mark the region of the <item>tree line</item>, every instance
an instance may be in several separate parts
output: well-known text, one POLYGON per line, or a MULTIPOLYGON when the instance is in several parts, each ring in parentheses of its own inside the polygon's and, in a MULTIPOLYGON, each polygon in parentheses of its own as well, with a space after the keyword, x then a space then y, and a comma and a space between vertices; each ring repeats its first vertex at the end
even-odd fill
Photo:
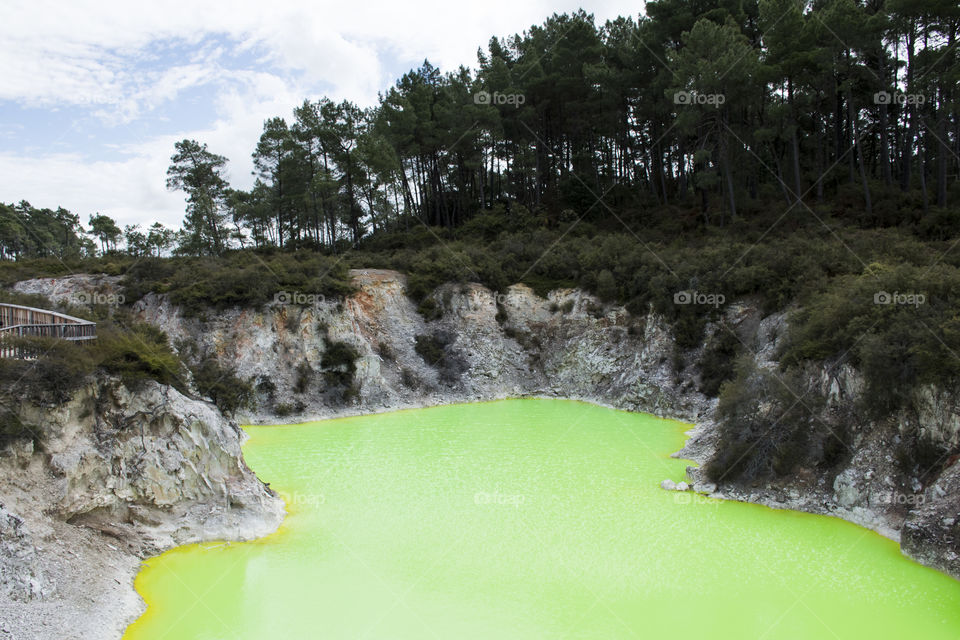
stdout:
MULTIPOLYGON (((478 52, 478 68, 442 73, 428 62, 401 77, 370 110, 328 100, 306 101, 287 119, 269 119, 253 154, 258 179, 250 191, 231 190, 218 176, 224 160, 210 153, 203 162, 210 190, 189 192, 196 211, 187 218, 200 246, 215 252, 229 235, 221 221, 233 221, 233 240, 261 246, 336 246, 384 229, 418 223, 449 228, 498 203, 517 203, 554 221, 564 214, 598 219, 615 214, 610 207, 692 206, 707 225, 721 225, 743 213, 744 201, 782 201, 786 208, 853 194, 868 223, 892 224, 898 214, 883 197, 892 189, 916 194, 922 211, 947 206, 960 178, 960 121, 957 110, 960 58, 957 53, 960 6, 954 0, 758 0, 657 0, 638 20, 620 17, 599 27, 587 13, 555 15, 521 35, 491 41, 478 52), (221 216, 201 214, 201 202, 216 203, 221 216)), ((184 155, 178 153, 171 171, 178 176, 184 155)))
MULTIPOLYGON (((509 215, 513 205, 535 213, 547 225, 583 217, 599 223, 624 210, 685 211, 707 226, 722 226, 772 203, 796 214, 828 199, 848 201, 863 225, 888 226, 955 202, 960 195, 960 117, 958 111, 960 4, 951 0, 650 0, 640 18, 621 17, 598 26, 588 13, 556 14, 518 36, 491 39, 478 53, 478 66, 443 73, 428 62, 404 75, 369 108, 325 98, 304 101, 291 116, 268 118, 253 152, 256 180, 251 190, 232 189, 225 177, 227 160, 193 139, 176 143, 166 186, 186 192, 187 206, 183 227, 170 241, 176 252, 193 255, 218 254, 231 247, 344 248, 380 231, 420 225, 454 227, 497 205, 509 215), (908 213, 897 209, 895 194, 906 194, 917 203, 908 213)), ((101 249, 111 246, 110 236, 102 236, 101 249)), ((140 240, 137 251, 156 248, 140 240)))
POLYGON ((139 225, 128 225, 121 229, 113 219, 108 216, 98 213, 89 216, 87 229, 82 225, 80 216, 60 207, 55 210, 33 207, 28 201, 15 204, 0 203, 0 260, 14 260, 38 258, 85 258, 120 251, 136 256, 161 256, 183 243, 183 233, 170 229, 157 222, 143 231, 139 225))

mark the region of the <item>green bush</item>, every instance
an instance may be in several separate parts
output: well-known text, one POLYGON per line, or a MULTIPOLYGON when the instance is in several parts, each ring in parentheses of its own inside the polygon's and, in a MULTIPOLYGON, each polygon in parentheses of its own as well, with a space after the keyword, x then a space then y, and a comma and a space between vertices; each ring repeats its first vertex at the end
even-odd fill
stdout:
POLYGON ((300 394, 307 392, 312 381, 315 373, 309 363, 305 361, 301 361, 298 365, 296 371, 297 376, 294 386, 294 392, 300 394))
POLYGON ((24 424, 15 409, 9 406, 0 405, 0 450, 10 444, 18 441, 31 440, 36 440, 39 433, 37 428, 24 424))
POLYGON ((23 349, 34 356, 33 360, 5 358, 0 360, 0 397, 4 406, 16 407, 22 399, 41 405, 54 405, 66 402, 96 368, 96 358, 92 343, 80 343, 49 338, 18 338, 4 337, 2 343, 7 346, 23 349))
POLYGON ((602 269, 598 274, 596 278, 596 292, 598 297, 605 301, 617 301, 620 297, 620 292, 612 272, 606 269, 602 269))
POLYGON ((708 396, 714 397, 718 395, 722 384, 732 378, 735 372, 735 364, 742 347, 733 327, 728 326, 726 322, 721 322, 713 336, 708 340, 700 361, 700 391, 708 396))
POLYGON ((234 370, 220 365, 214 357, 208 357, 202 361, 195 367, 191 368, 194 384, 198 392, 212 400, 225 413, 232 414, 242 408, 253 408, 255 401, 255 393, 251 381, 239 378, 234 370))
POLYGON ((340 261, 316 252, 300 251, 291 253, 273 252, 259 252, 248 250, 231 252, 222 257, 145 259, 135 264, 126 272, 123 282, 126 299, 132 303, 148 292, 164 293, 188 315, 199 315, 207 308, 220 309, 231 307, 255 307, 271 302, 280 291, 322 295, 328 298, 351 294, 353 290, 347 281, 346 266, 340 261))
POLYGON ((459 380, 461 375, 468 367, 467 362, 451 346, 455 339, 453 335, 446 332, 439 332, 431 335, 419 335, 415 337, 415 350, 425 363, 438 371, 441 381, 447 384, 453 384, 459 380))
POLYGON ((894 452, 895 458, 902 472, 911 476, 916 476, 925 484, 935 480, 951 461, 955 460, 960 448, 956 447, 951 447, 944 443, 933 439, 930 435, 913 431, 903 435, 903 439, 894 452))
POLYGON ((353 383, 356 366, 356 361, 360 356, 355 347, 348 343, 339 341, 334 341, 329 344, 321 359, 321 365, 324 369, 323 376, 329 386, 337 386, 348 389, 353 383))
POLYGON ((143 323, 138 322, 123 326, 108 323, 98 325, 98 338, 89 345, 88 349, 99 368, 111 374, 118 375, 126 385, 134 388, 146 380, 154 380, 162 384, 173 386, 183 391, 186 387, 183 375, 184 370, 180 358, 171 350, 165 334, 157 328, 143 323))
POLYGON ((418 304, 417 311, 425 320, 430 321, 438 319, 442 316, 442 311, 432 296, 425 298, 418 304))
POLYGON ((791 330, 781 358, 785 366, 810 361, 848 361, 863 373, 866 385, 863 408, 871 417, 878 418, 911 406, 914 392, 921 384, 953 385, 960 377, 960 323, 957 304, 960 299, 960 269, 942 264, 926 267, 903 264, 894 267, 876 263, 865 268, 862 273, 834 278, 821 292, 808 296, 802 309, 791 317, 791 330))
POLYGON ((423 359, 426 364, 436 367, 441 363, 445 356, 445 349, 446 344, 437 337, 433 335, 419 335, 415 337, 415 351, 423 359))
POLYGON ((715 417, 719 430, 719 441, 714 455, 705 466, 705 473, 713 482, 748 483, 762 481, 792 473, 799 466, 816 466, 823 463, 823 442, 838 437, 832 427, 821 422, 819 415, 826 401, 816 390, 808 388, 798 372, 776 373, 756 367, 749 355, 738 360, 736 377, 723 385, 715 417))

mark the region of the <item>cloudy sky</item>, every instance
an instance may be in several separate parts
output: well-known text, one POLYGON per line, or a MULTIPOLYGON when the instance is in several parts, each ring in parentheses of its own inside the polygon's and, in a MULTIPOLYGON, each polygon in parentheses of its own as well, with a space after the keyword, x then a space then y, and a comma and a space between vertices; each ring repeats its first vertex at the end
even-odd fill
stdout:
POLYGON ((178 227, 183 211, 183 195, 165 191, 165 173, 175 140, 194 137, 230 159, 229 176, 234 187, 246 188, 252 184, 250 156, 266 117, 287 116, 305 98, 351 99, 365 106, 375 103, 377 94, 426 58, 446 72, 461 64, 476 67, 476 51, 492 37, 519 33, 555 12, 573 11, 582 6, 601 22, 618 15, 637 15, 643 3, 611 0, 568 2, 564 0, 488 0, 470 3, 447 0, 365 0, 171 1, 143 3, 107 0, 2 0, 0 20, 0 202, 27 201, 42 208, 61 206, 80 214, 83 223, 93 211, 108 214, 123 224, 148 224, 155 221, 178 227))

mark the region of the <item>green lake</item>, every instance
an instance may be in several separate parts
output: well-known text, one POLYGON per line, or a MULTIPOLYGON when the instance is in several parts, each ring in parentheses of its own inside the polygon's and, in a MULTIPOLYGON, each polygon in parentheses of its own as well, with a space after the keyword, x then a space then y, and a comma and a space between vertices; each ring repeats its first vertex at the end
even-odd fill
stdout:
POLYGON ((668 457, 683 446, 687 424, 572 401, 527 399, 440 407, 285 426, 249 427, 244 452, 249 466, 285 498, 289 513, 279 532, 256 542, 183 546, 146 562, 135 584, 149 606, 123 637, 131 640, 349 638, 598 638, 811 638, 960 638, 960 582, 906 559, 893 541, 837 519, 664 491, 658 487, 662 479, 682 480, 687 462, 668 457))

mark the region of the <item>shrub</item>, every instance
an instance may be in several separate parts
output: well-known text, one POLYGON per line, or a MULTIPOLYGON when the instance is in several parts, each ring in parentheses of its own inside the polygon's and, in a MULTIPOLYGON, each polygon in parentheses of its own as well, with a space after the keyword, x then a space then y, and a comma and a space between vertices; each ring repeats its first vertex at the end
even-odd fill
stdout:
POLYGON ((596 293, 599 298, 605 301, 616 301, 619 297, 619 288, 615 280, 613 273, 607 269, 602 269, 596 277, 596 293))
POLYGON ((445 351, 446 343, 433 335, 419 335, 415 337, 415 351, 428 365, 436 367, 441 363, 445 356, 445 351))
POLYGON ((381 341, 377 345, 377 352, 380 357, 385 361, 396 361, 396 354, 391 346, 387 342, 381 341))
POLYGON ((785 475, 799 465, 814 465, 822 462, 822 445, 826 439, 836 437, 831 427, 820 422, 818 415, 825 401, 816 390, 808 387, 799 372, 789 372, 781 375, 756 367, 749 355, 738 360, 736 377, 723 385, 716 413, 720 436, 715 454, 705 465, 706 475, 714 481, 751 483, 785 475))
POLYGON ((4 448, 14 442, 26 440, 36 439, 39 433, 36 428, 24 424, 16 411, 12 408, 8 406, 0 405, 0 449, 4 448))
POLYGON ((95 369, 95 363, 90 345, 48 338, 19 338, 3 337, 4 345, 23 349, 36 355, 34 360, 0 359, 0 399, 6 407, 16 407, 24 398, 39 405, 54 405, 67 401, 95 369))
POLYGON ((439 332, 433 335, 418 335, 415 339, 415 350, 427 364, 438 370, 441 381, 447 384, 453 384, 458 381, 461 375, 468 367, 467 362, 451 346, 455 338, 452 334, 445 332, 439 332))
POLYGON ((929 434, 922 434, 915 431, 910 433, 904 434, 903 439, 895 451, 895 458, 901 470, 906 474, 919 477, 924 484, 936 479, 947 465, 948 461, 957 451, 956 447, 952 448, 945 444, 935 440, 929 434))
POLYGON ((700 391, 708 396, 715 397, 719 392, 722 384, 734 376, 735 368, 735 363, 742 346, 733 328, 729 326, 725 322, 721 322, 716 331, 706 344, 700 362, 700 391))
POLYGON ((425 320, 430 321, 437 319, 442 316, 442 311, 432 296, 424 299, 418 304, 417 311, 425 320))
POLYGON ((931 268, 904 264, 894 267, 874 262, 857 275, 834 278, 822 293, 809 296, 802 310, 791 316, 791 329, 781 359, 787 366, 804 362, 842 359, 859 368, 865 379, 863 410, 876 419, 911 406, 914 392, 922 384, 953 385, 960 377, 960 361, 953 355, 960 352, 960 322, 955 301, 960 300, 960 269, 942 263, 931 268), (916 304, 892 301, 892 296, 923 294, 924 301, 916 304))
POLYGON ((294 387, 294 392, 300 394, 306 393, 313 379, 314 371, 308 362, 304 360, 299 363, 296 370, 297 377, 294 387))
POLYGON ((356 361, 360 356, 355 347, 345 342, 335 341, 329 344, 321 359, 321 365, 324 369, 324 378, 329 386, 338 386, 346 388, 352 385, 356 368, 356 361))
POLYGON ((206 308, 221 309, 237 306, 259 306, 272 301, 275 294, 281 291, 295 291, 305 294, 320 294, 331 298, 352 293, 352 289, 346 281, 346 265, 323 254, 307 251, 289 253, 277 252, 258 252, 249 250, 231 252, 219 258, 187 258, 145 259, 133 264, 126 273, 123 281, 125 297, 132 302, 149 292, 164 293, 188 315, 199 316, 206 308))
POLYGON ((419 390, 423 387, 423 383, 417 374, 408 368, 405 367, 401 369, 401 383, 408 388, 415 390, 419 390))
POLYGON ((203 395, 211 398, 221 411, 231 414, 242 408, 252 408, 255 403, 255 395, 253 386, 250 381, 239 378, 234 370, 220 365, 215 358, 210 357, 203 360, 198 366, 191 368, 194 384, 198 391, 203 395))
POLYGON ((98 338, 89 346, 96 362, 102 370, 120 377, 127 386, 136 387, 145 380, 154 380, 162 384, 174 386, 182 391, 186 390, 181 359, 170 348, 165 334, 153 326, 137 322, 126 326, 98 325, 98 338))

